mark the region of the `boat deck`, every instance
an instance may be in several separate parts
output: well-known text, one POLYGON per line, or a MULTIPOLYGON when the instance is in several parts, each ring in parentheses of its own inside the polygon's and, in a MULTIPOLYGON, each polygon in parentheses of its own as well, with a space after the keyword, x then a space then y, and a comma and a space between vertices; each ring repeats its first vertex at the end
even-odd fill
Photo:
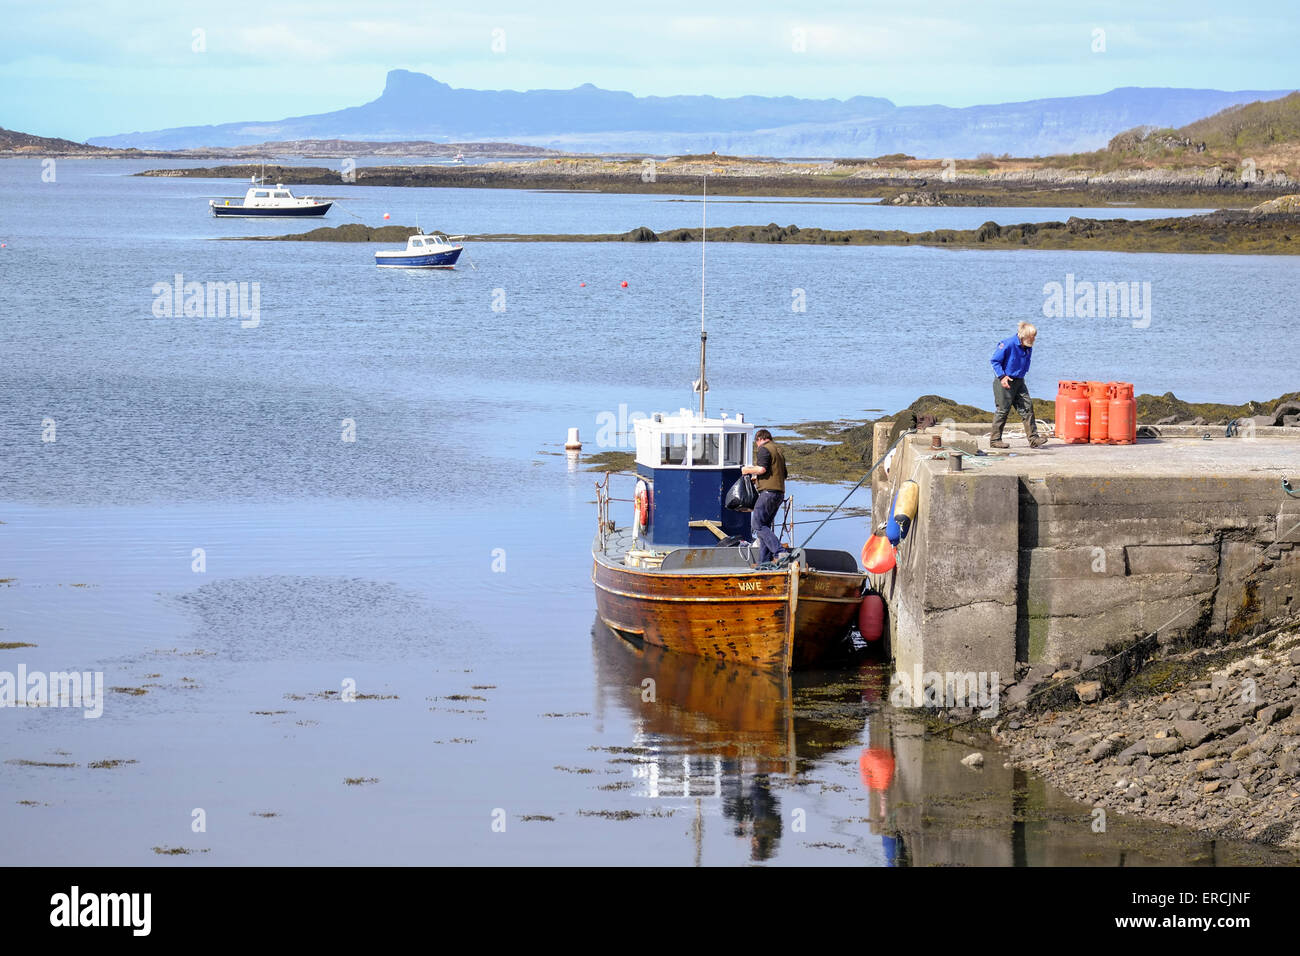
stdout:
MULTIPOLYGON (((752 568, 758 561, 758 546, 708 547, 683 547, 655 550, 637 548, 635 536, 630 527, 606 533, 603 547, 599 535, 593 543, 593 554, 597 560, 612 566, 686 574, 748 573, 761 574, 782 573, 752 568)), ((854 557, 843 551, 819 549, 806 549, 806 569, 830 573, 860 574, 854 557)))

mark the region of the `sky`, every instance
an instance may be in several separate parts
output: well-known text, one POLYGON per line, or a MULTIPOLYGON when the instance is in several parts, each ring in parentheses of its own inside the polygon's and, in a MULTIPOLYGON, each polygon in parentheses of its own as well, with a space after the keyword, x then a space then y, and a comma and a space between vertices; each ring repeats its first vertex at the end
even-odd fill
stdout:
POLYGON ((76 140, 139 130, 296 116, 360 105, 380 95, 388 69, 421 71, 455 87, 486 89, 564 89, 587 83, 642 95, 709 94, 728 97, 749 94, 843 99, 855 95, 882 96, 899 105, 968 105, 1100 93, 1123 85, 1266 90, 1300 88, 1300 0, 1272 0, 1268 3, 1016 0, 819 0, 818 4, 745 0, 695 4, 642 0, 468 3, 351 0, 186 2, 182 0, 6 0, 0 14, 0 127, 76 140))

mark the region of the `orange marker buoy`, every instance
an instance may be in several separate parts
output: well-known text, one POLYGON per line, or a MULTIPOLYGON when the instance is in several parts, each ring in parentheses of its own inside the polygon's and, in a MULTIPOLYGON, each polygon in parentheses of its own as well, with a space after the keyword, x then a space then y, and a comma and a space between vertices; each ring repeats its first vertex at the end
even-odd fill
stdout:
POLYGON ((585 287, 586 285, 585 280, 584 282, 580 282, 580 287, 585 287))
POLYGON ((387 220, 390 219, 390 214, 386 213, 383 214, 383 219, 387 220))
POLYGON ((870 791, 881 791, 889 788, 895 769, 895 762, 891 752, 887 750, 875 748, 865 748, 860 756, 860 775, 863 783, 870 791))
POLYGON ((864 545, 861 554, 862 565, 870 572, 876 574, 883 574, 893 569, 896 563, 896 552, 886 537, 879 535, 872 535, 864 545))
POLYGON ((621 287, 623 288, 627 288, 629 283, 625 280, 624 279, 621 283, 621 287))

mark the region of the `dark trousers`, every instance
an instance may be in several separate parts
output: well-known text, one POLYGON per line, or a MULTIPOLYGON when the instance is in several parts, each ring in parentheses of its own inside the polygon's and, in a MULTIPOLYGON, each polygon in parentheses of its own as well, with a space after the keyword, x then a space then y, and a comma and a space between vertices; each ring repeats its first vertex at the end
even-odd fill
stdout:
POLYGON ((770 561, 783 548, 773 530, 773 523, 778 510, 784 499, 783 491, 760 491, 758 499, 751 513, 751 532, 754 539, 760 543, 759 563, 770 561))
POLYGON ((993 386, 996 409, 992 429, 992 437, 999 440, 1010 412, 1014 407, 1025 423, 1026 438, 1034 438, 1037 434, 1032 402, 1024 378, 1012 378, 1010 388, 1003 388, 1000 378, 994 378, 993 386))

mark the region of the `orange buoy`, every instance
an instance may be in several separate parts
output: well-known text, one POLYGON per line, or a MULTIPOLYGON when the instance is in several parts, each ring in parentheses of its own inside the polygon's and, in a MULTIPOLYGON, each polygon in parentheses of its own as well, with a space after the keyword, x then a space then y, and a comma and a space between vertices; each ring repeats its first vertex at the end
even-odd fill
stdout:
POLYGON ((891 752, 887 750, 876 748, 864 748, 859 761, 861 779, 865 786, 871 791, 880 791, 888 789, 891 783, 895 768, 895 762, 891 752))
POLYGON ((579 283, 580 287, 585 287, 586 284, 585 281, 579 283))
POLYGON ((1112 444, 1134 444, 1136 440, 1136 408, 1133 383, 1112 383, 1112 395, 1109 405, 1109 437, 1112 444))
POLYGON ((1102 444, 1109 443, 1109 413, 1111 390, 1110 383, 1088 382, 1088 396, 1090 409, 1089 442, 1095 444, 1102 444))
POLYGON ((896 564, 896 554, 894 548, 886 537, 879 535, 872 535, 864 545, 861 556, 863 566, 871 573, 880 574, 886 573, 894 568, 896 564))
POLYGON ((627 288, 629 283, 625 280, 624 279, 621 283, 621 287, 623 288, 627 288))
POLYGON ((391 218, 389 213, 384 213, 383 215, 383 219, 387 220, 391 218))
POLYGON ((883 600, 879 594, 873 592, 866 595, 860 604, 858 619, 859 630, 863 639, 869 642, 873 642, 879 640, 883 634, 884 620, 884 609, 883 600))

